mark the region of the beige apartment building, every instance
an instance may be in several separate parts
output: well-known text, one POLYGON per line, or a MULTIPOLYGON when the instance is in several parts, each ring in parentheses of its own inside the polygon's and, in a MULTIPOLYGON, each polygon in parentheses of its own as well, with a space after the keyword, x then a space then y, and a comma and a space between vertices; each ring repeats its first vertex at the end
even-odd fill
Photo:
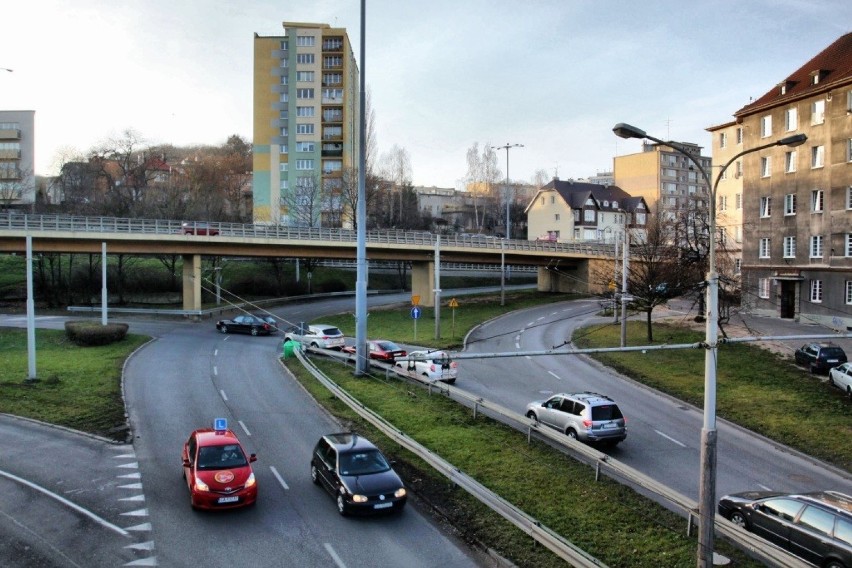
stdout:
POLYGON ((800 147, 779 146, 744 156, 743 222, 744 230, 742 276, 743 300, 754 312, 786 318, 799 318, 824 324, 844 330, 852 326, 852 33, 844 35, 755 100, 735 113, 736 122, 743 128, 743 148, 754 148, 797 133, 805 133, 809 139, 800 147))
POLYGON ((741 274, 743 233, 743 159, 739 159, 729 165, 724 172, 720 169, 743 150, 744 129, 742 125, 734 121, 707 128, 712 136, 712 181, 716 184, 716 220, 718 235, 718 247, 725 253, 717 258, 717 262, 723 259, 731 264, 731 269, 722 271, 736 276, 741 274))

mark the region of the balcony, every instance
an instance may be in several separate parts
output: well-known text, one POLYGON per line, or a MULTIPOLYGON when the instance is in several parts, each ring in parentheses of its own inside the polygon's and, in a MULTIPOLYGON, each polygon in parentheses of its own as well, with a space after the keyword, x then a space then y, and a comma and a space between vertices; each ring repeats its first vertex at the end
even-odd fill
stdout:
POLYGON ((342 143, 322 143, 322 149, 321 153, 322 157, 342 157, 343 151, 343 147, 342 143))
POLYGON ((0 180, 22 180, 22 173, 20 169, 16 168, 0 168, 0 180))
POLYGON ((21 140, 21 129, 0 129, 0 140, 21 140))
POLYGON ((322 52, 343 52, 343 42, 342 38, 330 38, 324 40, 322 44, 322 52))
POLYGON ((13 150, 0 150, 0 159, 16 160, 21 158, 21 149, 16 150, 12 149, 13 150))

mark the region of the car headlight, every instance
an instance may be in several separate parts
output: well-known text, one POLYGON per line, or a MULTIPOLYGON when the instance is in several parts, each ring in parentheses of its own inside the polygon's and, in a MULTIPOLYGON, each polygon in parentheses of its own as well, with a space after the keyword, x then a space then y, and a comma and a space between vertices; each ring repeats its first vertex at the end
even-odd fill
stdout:
POLYGON ((247 488, 251 487, 255 485, 256 481, 254 473, 251 473, 245 483, 245 487, 247 488))
POLYGON ((355 503, 364 503, 368 501, 368 497, 363 495, 355 494, 352 497, 352 501, 355 503))
POLYGON ((194 482, 195 480, 195 490, 199 491, 203 491, 205 492, 209 491, 209 486, 205 483, 202 481, 196 476, 194 482))
POLYGON ((404 497, 407 493, 405 488, 400 488, 394 492, 394 497, 399 498, 404 497))

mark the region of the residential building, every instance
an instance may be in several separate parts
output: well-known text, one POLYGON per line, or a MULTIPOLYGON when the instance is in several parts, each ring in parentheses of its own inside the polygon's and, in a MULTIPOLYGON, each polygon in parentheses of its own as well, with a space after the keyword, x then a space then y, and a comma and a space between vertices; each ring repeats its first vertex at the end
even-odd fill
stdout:
POLYGON ((598 172, 593 176, 589 176, 587 180, 578 180, 581 181, 589 181, 587 182, 600 185, 609 186, 615 185, 614 176, 612 171, 607 171, 603 172, 598 172))
POLYGON ((538 191, 526 207, 529 240, 553 240, 559 242, 594 241, 615 242, 626 228, 636 239, 644 239, 644 233, 647 222, 648 206, 643 197, 633 197, 617 186, 603 186, 598 184, 554 179, 538 191))
POLYGON ((0 209, 32 207, 36 199, 36 190, 34 170, 34 111, 0 111, 0 209))
POLYGON ((707 128, 712 136, 712 169, 711 180, 716 184, 716 221, 718 234, 717 241, 717 251, 721 252, 716 259, 717 264, 727 263, 731 266, 716 266, 720 273, 737 276, 741 273, 743 233, 743 160, 739 159, 734 162, 722 173, 721 168, 731 159, 743 150, 744 129, 742 124, 734 121, 707 128))
POLYGON ((342 193, 345 180, 358 164, 359 73, 345 28, 332 28, 328 24, 283 22, 284 34, 280 36, 254 36, 253 217, 256 223, 308 226, 352 226, 351 219, 345 219, 342 193))
POLYGON ((776 146, 744 156, 744 234, 742 283, 744 303, 757 313, 785 318, 801 318, 843 329, 852 327, 852 33, 847 33, 774 86, 765 94, 735 113, 736 120, 744 129, 744 149, 754 148, 800 132, 808 136, 807 142, 798 147, 776 146))

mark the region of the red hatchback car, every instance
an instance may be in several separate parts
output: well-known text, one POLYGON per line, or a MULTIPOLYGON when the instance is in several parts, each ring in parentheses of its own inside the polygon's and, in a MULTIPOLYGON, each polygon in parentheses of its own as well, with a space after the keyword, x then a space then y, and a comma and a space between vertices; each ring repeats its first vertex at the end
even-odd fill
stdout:
POLYGON ((255 453, 247 456, 235 434, 225 426, 221 429, 208 428, 195 430, 184 445, 182 454, 183 474, 190 492, 192 507, 198 509, 220 509, 241 507, 255 504, 257 496, 257 484, 251 465, 257 459, 255 453))
MULTIPOLYGON (((373 359, 393 363, 397 358, 406 356, 407 352, 395 343, 387 340, 370 340, 366 343, 370 359, 373 359)), ((356 349, 355 346, 346 346, 341 350, 346 353, 355 354, 356 349)))

